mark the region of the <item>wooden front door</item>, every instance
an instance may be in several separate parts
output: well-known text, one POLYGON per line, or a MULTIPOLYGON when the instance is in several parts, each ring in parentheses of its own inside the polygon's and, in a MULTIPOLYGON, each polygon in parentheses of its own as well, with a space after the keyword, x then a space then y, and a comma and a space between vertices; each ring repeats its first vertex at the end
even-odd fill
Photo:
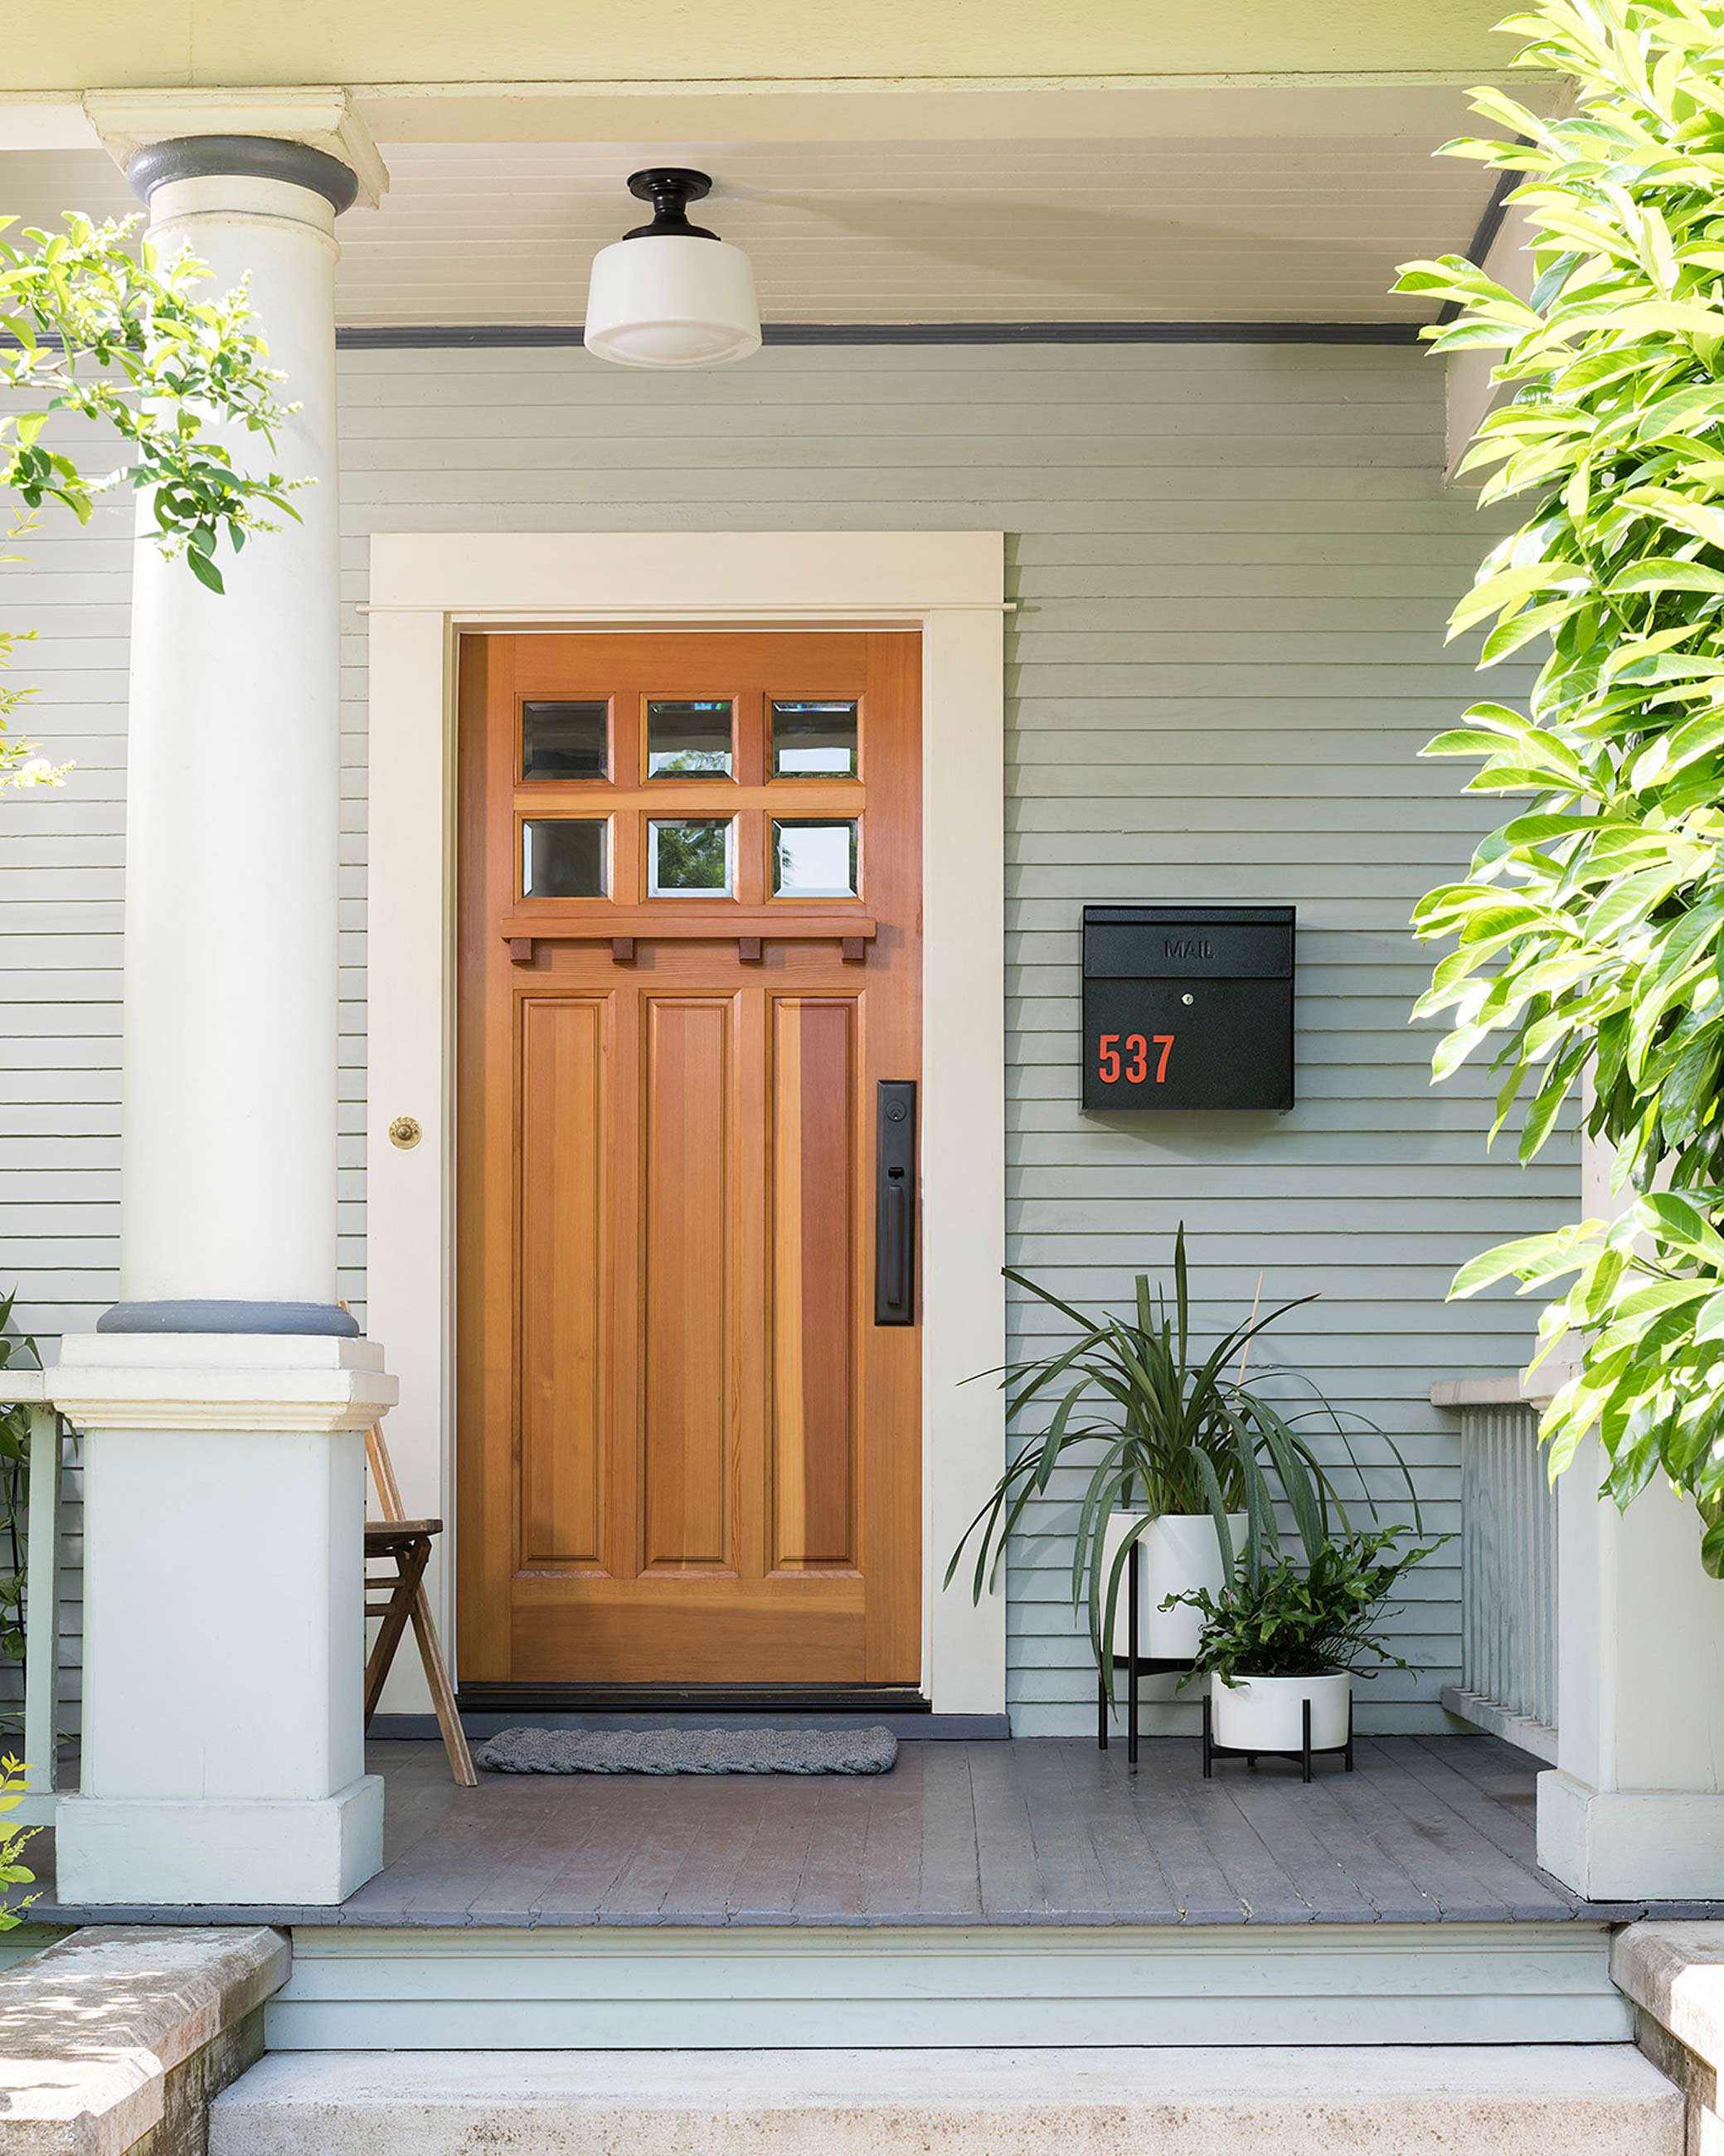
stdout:
POLYGON ((904 1180, 876 1188, 877 1127, 901 1138, 906 1103, 880 1082, 917 1080, 920 1058, 920 643, 911 633, 623 633, 470 635, 460 646, 458 1544, 459 1672, 464 1684, 915 1684, 921 1672, 920 1348, 904 1180))

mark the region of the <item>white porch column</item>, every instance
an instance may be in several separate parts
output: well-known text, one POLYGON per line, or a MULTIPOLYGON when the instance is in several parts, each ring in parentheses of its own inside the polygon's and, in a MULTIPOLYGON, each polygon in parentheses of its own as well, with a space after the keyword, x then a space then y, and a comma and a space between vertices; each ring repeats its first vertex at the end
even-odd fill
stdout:
MULTIPOLYGON (((1557 1768, 1538 1778, 1537 1829, 1539 1861, 1564 1883, 1598 1901, 1724 1899, 1724 1584, 1704 1573, 1699 1556, 1701 1522, 1691 1502, 1659 1479, 1623 1512, 1598 1494, 1604 1457, 1591 1440, 1558 1482, 1558 1744, 1557 1768)), ((1583 1209, 1587 1217, 1609 1217, 1619 1205, 1608 1189, 1608 1159, 1588 1141, 1583 1154, 1583 1209)))
MULTIPOLYGON (((311 481, 292 497, 299 516, 219 561, 227 590, 213 595, 154 547, 149 498, 141 497, 134 572, 129 758, 121 1303, 102 1330, 243 1330, 245 1312, 208 1311, 208 1300, 264 1305, 254 1330, 351 1331, 336 1307, 336 978, 338 791, 338 521, 333 292, 336 212, 354 199, 355 176, 335 158, 293 142, 238 136, 202 136, 151 145, 131 159, 129 176, 150 204, 150 239, 165 254, 188 246, 211 266, 218 292, 249 276, 251 301, 294 413, 282 428, 274 459, 288 476, 311 481)), ((225 438, 236 461, 257 465, 271 454, 259 438, 234 429, 225 438)))
MULTIPOLYGON (((382 1783, 363 1774, 362 1715, 363 1430, 394 1399, 394 1383, 336 1300, 337 513, 334 368, 334 218, 355 198, 355 175, 341 160, 294 140, 191 133, 147 143, 127 164, 163 252, 189 244, 224 290, 244 278, 286 400, 295 403, 271 461, 304 487, 293 520, 220 560, 227 591, 217 597, 151 545, 149 501, 141 501, 135 567, 128 797, 121 1302, 87 1335, 64 1342, 54 1397, 86 1434, 84 1748, 81 1791, 57 1810, 59 1899, 68 1903, 334 1903, 381 1865, 382 1783)), ((254 470, 271 452, 239 430, 232 453, 254 470)))

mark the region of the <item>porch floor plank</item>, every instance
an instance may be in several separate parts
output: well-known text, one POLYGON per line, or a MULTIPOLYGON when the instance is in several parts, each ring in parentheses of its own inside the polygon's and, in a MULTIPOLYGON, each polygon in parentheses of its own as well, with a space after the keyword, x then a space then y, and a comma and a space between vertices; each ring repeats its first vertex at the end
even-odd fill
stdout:
MULTIPOLYGON (((1373 1921, 1399 1923, 1438 1921, 1443 1914, 1439 1905, 1413 1875, 1414 1851, 1389 1847, 1332 1789, 1326 1774, 1302 1790, 1297 1807, 1287 1805, 1275 1789, 1254 1779, 1250 1801, 1260 1807, 1260 1830, 1282 1838, 1290 1815, 1305 1827, 1347 1884, 1363 1898, 1373 1921)), ((1321 1874, 1311 1876, 1312 1907, 1321 1912, 1333 1908, 1336 1900, 1331 1881, 1321 1874)), ((1334 1915, 1322 1914, 1318 1921, 1337 1921, 1334 1915)))
POLYGON ((1380 1766, 1380 1784, 1386 1797, 1404 1812, 1412 1825, 1462 1872, 1476 1881, 1484 1905, 1511 1920, 1534 1921, 1560 1917, 1562 1896, 1553 1882, 1544 1886, 1529 1866, 1503 1855, 1496 1842, 1460 1814, 1418 1771, 1429 1763, 1417 1743, 1398 1746, 1392 1755, 1383 1752, 1379 1740, 1366 1738, 1356 1748, 1370 1751, 1380 1766))
POLYGON ((1179 1911, 1157 1850, 1144 1832, 1135 1804, 1120 1804, 1106 1760, 1093 1748, 1061 1744, 1058 1748, 1074 1816, 1081 1819, 1101 1873, 1108 1907, 1116 1922, 1173 1924, 1179 1921, 1179 1911))
POLYGON ((1096 1763, 1105 1765, 1104 1779, 1095 1787, 1094 1801, 1099 1807, 1126 1799, 1167 1880, 1180 1922, 1236 1924, 1246 1919, 1243 1899, 1232 1890, 1224 1868, 1185 1802, 1186 1785, 1201 1780, 1198 1746, 1160 1741, 1143 1744, 1140 1774, 1131 1777, 1117 1748, 1096 1763))
MULTIPOLYGON (((1305 1912, 1297 1921, 1315 1921, 1317 1910, 1326 1912, 1321 1921, 1367 1923, 1378 1921, 1379 1911, 1358 1876, 1350 1875, 1338 1854, 1333 1834, 1334 1812, 1317 1824, 1307 1803, 1292 1805, 1283 1800, 1277 1788, 1249 1772, 1228 1777, 1226 1794, 1296 1888, 1305 1912)), ((1374 1872, 1382 1861, 1373 1845, 1361 1840, 1354 1859, 1374 1872)), ((1253 1899, 1252 1913, 1262 1920, 1267 1912, 1253 1899)), ((1321 1786, 1314 1783, 1310 1789, 1301 1789, 1301 1799, 1309 1799, 1321 1786)))
POLYGON ((919 1844, 919 1862, 898 1881, 882 1870, 870 1909, 876 1921, 890 1922, 910 1902, 912 1881, 916 1919, 927 1922, 977 1923, 988 1921, 971 1759, 973 1746, 931 1743, 900 1748, 899 1769, 875 1786, 885 1789, 907 1763, 914 1774, 915 1809, 905 1825, 919 1844))
POLYGON ((1291 1764, 1222 1762, 1205 1784, 1195 1742, 1148 1740, 1134 1776, 1118 1743, 1104 1755, 1085 1739, 905 1742, 895 1771, 880 1778, 485 1777, 468 1791, 448 1780, 440 1745, 392 1741, 372 1746, 368 1763, 387 1779, 386 1867, 338 1910, 243 1907, 68 1908, 55 1899, 47 1835, 30 1851, 44 1887, 33 1922, 282 1922, 401 1927, 1134 1926, 1621 1921, 1646 1914, 1724 1917, 1724 1904, 1586 1904, 1536 1867, 1532 1820, 1537 1760, 1490 1736, 1361 1738, 1352 1776, 1325 1760, 1309 1789, 1291 1764))

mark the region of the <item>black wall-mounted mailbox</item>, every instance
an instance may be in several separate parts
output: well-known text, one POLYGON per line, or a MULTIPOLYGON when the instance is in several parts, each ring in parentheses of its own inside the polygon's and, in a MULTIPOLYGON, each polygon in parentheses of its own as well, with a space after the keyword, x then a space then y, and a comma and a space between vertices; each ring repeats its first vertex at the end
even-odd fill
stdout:
POLYGON ((1083 1106, 1093 1109, 1290 1109, 1294 1101, 1295 909, 1290 906, 1091 905, 1083 915, 1083 1106))

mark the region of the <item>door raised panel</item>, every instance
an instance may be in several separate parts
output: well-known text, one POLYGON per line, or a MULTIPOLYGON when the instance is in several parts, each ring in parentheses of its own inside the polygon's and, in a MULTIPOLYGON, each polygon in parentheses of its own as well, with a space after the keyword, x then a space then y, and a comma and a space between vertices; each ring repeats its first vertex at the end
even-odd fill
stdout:
POLYGON ((772 1003, 772 1562, 777 1568, 852 1568, 858 1559, 855 1527, 856 1294, 859 1159, 854 1049, 857 1007, 855 1000, 777 998, 772 1003))
POLYGON ((535 999, 521 1005, 520 1197, 521 1264, 521 1561, 526 1566, 599 1567, 603 1547, 603 1312, 605 1296, 603 1250, 604 1004, 600 999, 535 999))
POLYGON ((645 1211, 640 1303, 644 1367, 644 1568, 736 1568, 732 1482, 734 1375, 730 1344, 732 1250, 731 1070, 733 1012, 731 1000, 649 998, 644 1004, 644 1134, 645 1211))

